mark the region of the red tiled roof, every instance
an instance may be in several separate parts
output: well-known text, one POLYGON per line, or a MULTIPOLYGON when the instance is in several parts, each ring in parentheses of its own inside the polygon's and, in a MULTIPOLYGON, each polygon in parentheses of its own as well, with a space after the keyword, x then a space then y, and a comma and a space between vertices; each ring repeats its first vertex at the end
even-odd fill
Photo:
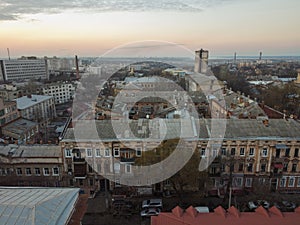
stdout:
POLYGON ((256 212, 240 212, 234 207, 232 207, 226 211, 220 206, 215 209, 213 213, 200 213, 193 211, 195 210, 191 205, 187 210, 183 210, 178 206, 170 212, 162 212, 157 216, 151 217, 151 225, 211 225, 213 224, 224 225, 281 225, 285 224, 292 225, 299 225, 300 217, 300 206, 293 212, 282 212, 275 207, 270 208, 268 211, 262 207, 257 208, 256 212))

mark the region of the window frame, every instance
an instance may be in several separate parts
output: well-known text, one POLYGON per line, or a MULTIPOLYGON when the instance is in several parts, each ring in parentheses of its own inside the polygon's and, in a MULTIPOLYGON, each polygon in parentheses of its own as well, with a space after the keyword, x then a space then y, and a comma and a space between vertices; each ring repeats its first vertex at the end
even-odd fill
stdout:
POLYGON ((93 157, 93 155, 92 151, 93 153, 92 148, 87 148, 86 151, 86 156, 90 158, 91 157, 93 157))
POLYGON ((43 175, 46 176, 50 176, 50 171, 48 167, 44 167, 46 168, 43 168, 43 175), (48 171, 47 173, 45 172, 48 171))
POLYGON ((253 156, 251 157, 255 156, 255 148, 254 147, 250 147, 249 150, 249 156, 253 156), (251 151, 251 150, 253 150, 252 154, 251 151))
POLYGON ((59 176, 59 168, 58 167, 54 167, 53 166, 52 171, 53 176, 59 176), (57 168, 57 173, 55 173, 55 171, 57 168))
POLYGON ((268 157, 268 148, 263 148, 261 151, 261 157, 268 157))
POLYGON ((245 148, 244 147, 240 147, 240 156, 245 156, 245 148), (243 149, 243 154, 242 152, 243 149))

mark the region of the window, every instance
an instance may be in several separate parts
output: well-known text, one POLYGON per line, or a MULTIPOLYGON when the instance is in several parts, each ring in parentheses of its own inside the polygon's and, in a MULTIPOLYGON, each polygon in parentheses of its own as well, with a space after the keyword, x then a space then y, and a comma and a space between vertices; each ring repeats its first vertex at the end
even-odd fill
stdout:
POLYGON ((283 166, 283 172, 287 172, 288 168, 288 163, 284 163, 283 166))
POLYGON ((285 157, 289 157, 290 153, 290 149, 288 147, 285 152, 285 157))
POLYGON ((296 172, 297 168, 297 164, 292 164, 292 171, 290 172, 296 172))
POLYGON ((294 157, 299 157, 299 149, 297 148, 295 148, 294 155, 294 157))
POLYGON ((249 150, 249 156, 254 156, 255 152, 255 148, 251 147, 249 150))
POLYGON ((101 153, 100 149, 95 149, 95 153, 96 157, 101 157, 101 153))
POLYGON ((226 148, 222 148, 221 150, 221 154, 224 156, 226 156, 226 148))
POLYGON ((241 187, 242 186, 243 178, 239 177, 235 178, 235 184, 237 187, 241 187))
POLYGON ((276 149, 276 153, 275 157, 278 158, 280 157, 281 149, 276 149))
POLYGON ((68 158, 72 157, 72 154, 70 149, 65 149, 65 157, 68 158))
POLYGON ((53 170, 53 176, 58 176, 59 174, 59 168, 58 167, 54 167, 53 170))
POLYGON ((101 173, 101 164, 99 162, 97 165, 97 172, 100 173, 101 173))
POLYGON ((240 156, 244 156, 245 154, 245 150, 242 146, 240 149, 240 156))
POLYGON ((253 168, 253 164, 251 163, 249 163, 247 167, 247 171, 250 172, 252 172, 253 168))
POLYGON ((83 186, 83 180, 81 179, 79 179, 79 185, 82 186, 83 186))
POLYGON ((121 180, 117 179, 115 181, 115 187, 121 187, 120 181, 121 180))
POLYGON ((35 168, 35 174, 36 176, 40 176, 40 168, 35 168))
POLYGON ((44 176, 49 176, 50 174, 49 168, 45 168, 43 169, 44 173, 44 176))
POLYGON ((104 156, 107 157, 111 156, 110 155, 110 149, 109 148, 105 148, 104 156))
POLYGON ((252 178, 246 178, 245 187, 252 187, 252 178))
POLYGON ((142 153, 142 150, 139 146, 136 150, 136 155, 137 157, 141 157, 142 153))
POLYGON ((16 170, 17 174, 18 175, 22 175, 22 168, 17 168, 17 172, 16 170))
POLYGON ((218 150, 214 149, 213 150, 212 154, 213 152, 212 156, 215 157, 217 156, 218 152, 218 150))
POLYGON ((280 187, 285 187, 286 185, 286 178, 284 177, 280 179, 280 187))
POLYGON ((235 151, 236 149, 235 148, 231 148, 231 155, 235 155, 235 151))
POLYGON ((297 187, 300 187, 300 177, 298 177, 297 180, 297 187))
POLYGON ((206 149, 204 148, 202 148, 201 151, 201 156, 204 157, 206 153, 206 149))
POLYGON ((267 148, 263 148, 262 152, 261 153, 262 158, 263 157, 267 157, 268 155, 268 149, 267 148))
POLYGON ((225 172, 225 164, 221 164, 221 172, 225 172))
POLYGON ((261 172, 266 172, 266 164, 261 164, 261 172))
POLYGON ((131 165, 130 164, 126 164, 125 167, 125 172, 127 173, 131 173, 131 165))
POLYGON ((242 172, 244 167, 244 164, 242 163, 239 164, 239 170, 238 168, 239 172, 242 172))
POLYGON ((90 178, 89 181, 89 185, 92 186, 94 185, 94 181, 93 178, 90 178))
POLYGON ((31 168, 26 168, 26 174, 27 176, 31 176, 31 168))
POLYGON ((118 148, 114 148, 114 155, 115 157, 119 157, 120 155, 120 149, 118 148))
POLYGON ((266 179, 264 178, 259 178, 258 180, 260 185, 264 185, 266 183, 266 179))
POLYGON ((89 148, 87 149, 86 150, 87 157, 92 157, 92 149, 89 148))
POLYGON ((289 187, 294 187, 295 182, 295 178, 293 177, 289 177, 288 186, 289 187))
POLYGON ((89 173, 93 173, 94 171, 92 166, 90 165, 88 165, 88 171, 89 173))
POLYGON ((120 163, 114 163, 114 172, 116 173, 120 173, 120 163))

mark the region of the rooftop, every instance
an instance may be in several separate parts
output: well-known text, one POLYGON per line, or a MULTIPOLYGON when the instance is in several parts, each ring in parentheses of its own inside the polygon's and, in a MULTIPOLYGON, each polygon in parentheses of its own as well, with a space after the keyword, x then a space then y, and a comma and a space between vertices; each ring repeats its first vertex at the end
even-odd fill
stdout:
POLYGON ((18 119, 2 127, 2 129, 10 132, 16 135, 21 135, 25 132, 26 132, 34 127, 38 124, 32 121, 21 118, 18 119))
POLYGON ((295 225, 299 224, 300 214, 300 210, 299 206, 294 212, 282 212, 274 206, 268 210, 268 211, 261 206, 254 211, 256 212, 240 212, 233 206, 227 210, 227 211, 220 206, 215 209, 213 213, 198 213, 194 207, 190 206, 188 209, 184 210, 178 206, 171 211, 173 212, 163 212, 156 216, 151 218, 151 225, 163 225, 167 224, 186 225, 209 225, 213 224, 226 225, 247 225, 251 224, 260 225, 279 225, 284 224, 295 225))
POLYGON ((6 187, 8 188, 0 187, 0 225, 10 225, 14 224, 19 225, 42 225, 59 224, 63 225, 67 223, 71 215, 78 198, 79 189, 71 188, 20 188, 6 187))
POLYGON ((54 145, 9 145, 5 146, 0 146, 0 155, 7 156, 9 155, 14 158, 15 157, 29 158, 40 157, 47 158, 45 157, 57 158, 61 157, 61 150, 60 146, 54 145))
POLYGON ((40 103, 42 102, 50 99, 54 97, 53 96, 39 95, 33 95, 29 96, 24 96, 16 99, 17 104, 17 108, 21 110, 24 109, 25 109, 40 103))
POLYGON ((199 124, 198 132, 199 134, 199 139, 204 139, 213 138, 214 134, 210 136, 211 130, 211 126, 217 128, 220 122, 220 126, 226 125, 226 130, 224 139, 242 139, 283 140, 300 140, 300 123, 294 120, 276 119, 272 119, 268 120, 268 124, 264 124, 262 120, 240 119, 214 120, 214 122, 210 119, 200 119, 195 121, 200 123, 195 123, 190 119, 158 119, 154 120, 140 119, 139 120, 119 121, 102 120, 90 121, 80 121, 76 126, 78 125, 78 130, 76 127, 76 140, 74 133, 74 128, 69 128, 66 133, 62 141, 64 142, 81 141, 101 141, 105 140, 109 141, 118 139, 123 140, 130 140, 151 137, 148 139, 162 139, 189 138, 194 137, 197 132, 195 124, 199 124), (128 128, 128 123, 130 124, 128 128))

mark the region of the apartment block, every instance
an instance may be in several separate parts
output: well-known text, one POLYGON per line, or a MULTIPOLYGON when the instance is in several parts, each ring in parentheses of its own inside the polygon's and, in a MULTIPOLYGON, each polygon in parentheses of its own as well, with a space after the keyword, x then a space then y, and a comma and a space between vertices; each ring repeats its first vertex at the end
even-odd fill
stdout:
POLYGON ((1 76, 0 80, 8 81, 17 80, 41 79, 48 79, 49 77, 46 60, 42 59, 38 59, 34 57, 35 58, 25 59, 0 60, 0 64, 1 76))
MULTIPOLYGON (((246 190, 253 191, 259 186, 266 186, 267 191, 300 192, 300 162, 299 158, 300 140, 300 123, 294 120, 272 119, 267 121, 259 120, 249 120, 229 119, 224 121, 227 125, 223 140, 212 138, 210 126, 212 119, 199 119, 200 131, 197 140, 197 148, 202 158, 212 162, 207 169, 213 184, 209 191, 212 193, 225 192, 228 182, 232 182, 231 186, 234 192, 246 190)), ((100 120, 96 122, 97 134, 92 134, 88 132, 79 132, 80 136, 76 138, 75 132, 73 128, 68 129, 61 143, 65 171, 68 175, 73 185, 88 189, 107 188, 107 181, 102 175, 116 175, 116 171, 127 171, 129 176, 136 176, 131 167, 135 165, 136 160, 147 150, 155 147, 159 141, 159 124, 154 126, 147 124, 147 120, 131 121, 131 131, 134 137, 129 134, 125 126, 119 125, 117 131, 111 126, 111 121, 100 120), (151 127, 152 138, 141 143, 141 138, 148 137, 150 131, 147 126, 151 127)), ((163 120, 166 131, 165 139, 169 140, 182 137, 180 120, 163 120)), ((184 135, 191 137, 193 130, 185 127, 184 135)), ((112 189, 118 183, 118 178, 114 180, 116 184, 110 183, 112 189)), ((83 130, 88 131, 88 124, 83 130)))
POLYGON ((40 87, 38 91, 42 94, 44 95, 53 96, 54 98, 55 104, 59 104, 68 102, 73 99, 75 93, 76 87, 77 86, 73 83, 65 82, 61 82, 59 83, 54 83, 46 84, 42 87, 40 87))

